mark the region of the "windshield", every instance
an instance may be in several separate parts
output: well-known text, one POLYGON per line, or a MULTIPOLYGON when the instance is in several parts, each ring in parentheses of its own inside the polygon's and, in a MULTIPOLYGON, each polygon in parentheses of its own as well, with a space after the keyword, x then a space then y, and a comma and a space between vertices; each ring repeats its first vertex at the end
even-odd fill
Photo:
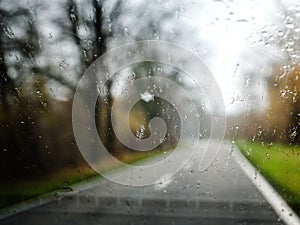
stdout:
POLYGON ((0 2, 0 167, 0 224, 233 224, 300 224, 300 153, 299 140, 300 109, 298 93, 300 86, 299 80, 300 4, 296 1, 282 0, 220 1, 211 0, 189 1, 80 0, 32 1, 5 0, 0 2))

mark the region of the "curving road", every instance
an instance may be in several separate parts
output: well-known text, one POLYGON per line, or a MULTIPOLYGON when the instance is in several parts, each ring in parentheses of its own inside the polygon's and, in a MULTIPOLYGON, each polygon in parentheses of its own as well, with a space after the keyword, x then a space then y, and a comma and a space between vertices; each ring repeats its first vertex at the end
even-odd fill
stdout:
MULTIPOLYGON (((199 156, 195 156, 186 167, 169 180, 158 184, 144 187, 135 187, 120 185, 104 179, 100 179, 81 186, 60 198, 41 205, 37 204, 32 208, 0 220, 0 225, 18 225, 22 224, 27 225, 70 224, 74 225, 93 224, 105 224, 205 224, 299 224, 299 219, 269 185, 253 168, 243 157, 236 148, 225 142, 222 146, 218 157, 208 169, 202 172, 198 172, 199 156), (271 200, 272 207, 266 199, 271 200)), ((138 179, 133 177, 128 177, 128 171, 122 170, 117 172, 126 179, 138 179)), ((157 158, 152 158, 143 163, 156 162, 157 158)), ((212 149, 217 147, 217 143, 213 143, 208 147, 212 149)), ((163 171, 153 171, 149 176, 163 171)), ((186 154, 183 146, 180 154, 186 154)))

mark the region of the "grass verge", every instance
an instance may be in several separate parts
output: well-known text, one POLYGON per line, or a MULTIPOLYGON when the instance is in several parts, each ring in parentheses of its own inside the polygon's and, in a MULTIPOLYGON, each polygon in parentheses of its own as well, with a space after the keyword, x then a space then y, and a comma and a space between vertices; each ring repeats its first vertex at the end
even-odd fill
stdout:
POLYGON ((90 178, 95 176, 97 174, 89 167, 84 165, 84 167, 73 169, 64 169, 52 174, 45 176, 41 177, 29 178, 21 180, 16 180, 4 182, 0 184, 0 208, 6 207, 41 195, 53 191, 65 191, 72 190, 68 187, 73 184, 90 178))
POLYGON ((242 152, 250 161, 269 181, 274 187, 292 207, 300 213, 300 147, 280 144, 267 144, 255 142, 247 141, 240 141, 236 143, 242 152))
MULTIPOLYGON (((70 191, 72 186, 83 181, 88 182, 97 176, 99 176, 94 170, 87 165, 76 168, 70 168, 57 171, 55 173, 44 176, 32 178, 28 178, 21 180, 20 179, 12 181, 0 183, 0 209, 35 197, 54 191, 70 191)), ((123 154, 118 156, 118 159, 125 163, 130 164, 134 164, 139 163, 146 159, 172 151, 172 147, 167 149, 154 151, 150 153, 148 152, 139 152, 135 154, 123 154)), ((116 168, 114 164, 107 163, 107 171, 116 171, 120 170, 122 166, 116 168)))

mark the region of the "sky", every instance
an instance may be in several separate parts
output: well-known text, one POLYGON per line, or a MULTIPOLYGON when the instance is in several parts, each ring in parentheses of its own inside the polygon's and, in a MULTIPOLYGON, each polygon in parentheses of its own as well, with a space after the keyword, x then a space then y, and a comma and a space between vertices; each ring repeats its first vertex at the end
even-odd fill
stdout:
POLYGON ((266 0, 262 1, 256 0, 244 0, 242 1, 200 1, 199 7, 192 7, 186 12, 187 16, 197 29, 198 34, 207 44, 207 50, 209 57, 203 57, 204 61, 216 79, 223 94, 227 114, 235 113, 247 110, 251 103, 247 97, 248 94, 257 95, 251 99, 260 98, 255 103, 256 108, 263 108, 266 104, 267 97, 265 94, 264 78, 269 75, 271 71, 270 64, 274 57, 265 46, 264 43, 258 43, 259 37, 262 31, 273 24, 276 18, 276 13, 278 13, 278 7, 275 1, 266 0), (247 73, 256 73, 255 88, 254 88, 247 90, 246 79, 247 73), (255 59, 260 56, 260 60, 255 59), (255 89, 255 93, 251 92, 255 89))
MULTIPOLYGON (((145 21, 149 16, 155 18, 155 15, 161 15, 165 12, 169 12, 175 15, 171 22, 162 23, 164 30, 157 36, 153 37, 162 40, 166 40, 177 44, 190 50, 198 56, 208 68, 216 80, 223 95, 227 115, 253 110, 263 110, 267 105, 268 99, 265 81, 267 77, 271 75, 273 63, 282 60, 275 47, 270 45, 266 40, 260 40, 265 33, 271 32, 275 25, 280 29, 282 13, 280 7, 285 4, 289 5, 290 3, 273 0, 214 1, 210 0, 192 1, 165 1, 148 1, 148 10, 145 9, 145 21), (173 39, 169 32, 180 33, 173 39)), ((135 36, 140 31, 139 28, 144 20, 136 21, 134 17, 129 18, 125 13, 123 24, 126 30, 130 35, 135 36)), ((139 11, 139 7, 140 1, 126 1, 126 5, 132 12, 139 11)))
MULTIPOLYGON (((151 38, 174 42, 190 50, 199 57, 212 73, 220 88, 224 98, 227 115, 233 114, 254 109, 261 110, 266 106, 268 97, 266 91, 265 78, 271 75, 272 69, 272 62, 281 60, 277 50, 268 44, 266 40, 261 41, 264 33, 281 26, 282 13, 280 7, 293 5, 295 1, 265 0, 245 0, 241 1, 225 0, 201 0, 197 1, 193 0, 185 1, 176 0, 144 1, 128 0, 124 3, 127 11, 121 19, 124 28, 117 38, 112 38, 108 48, 113 48, 131 41, 130 36, 134 37, 141 32, 144 21, 163 12, 169 12, 175 16, 170 24, 166 21, 163 25, 165 30, 151 38), (135 14, 142 13, 143 19, 138 20, 135 14), (148 6, 141 11, 141 6, 148 6)), ((44 21, 48 26, 41 24, 41 28, 47 48, 45 55, 39 59, 41 64, 49 60, 62 69, 62 74, 71 68, 75 68, 77 62, 72 55, 76 53, 71 45, 55 43, 55 39, 58 35, 55 26, 47 21, 58 16, 61 9, 60 1, 56 4, 46 4, 39 14, 39 19, 44 21)), ((54 85, 51 90, 57 89, 56 96, 62 96, 63 90, 54 85)), ((69 73, 70 79, 72 79, 72 73, 69 73)), ((105 7, 109 11, 110 5, 105 7)))

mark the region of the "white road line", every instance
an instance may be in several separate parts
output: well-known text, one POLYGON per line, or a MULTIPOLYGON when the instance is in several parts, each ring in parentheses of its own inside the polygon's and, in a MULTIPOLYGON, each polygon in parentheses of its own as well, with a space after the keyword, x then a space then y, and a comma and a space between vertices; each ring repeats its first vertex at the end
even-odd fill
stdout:
POLYGON ((278 193, 269 183, 255 168, 244 156, 236 146, 232 146, 232 152, 231 154, 234 158, 236 162, 261 193, 269 203, 284 222, 289 225, 300 225, 300 220, 296 213, 292 210, 286 202, 278 193))

